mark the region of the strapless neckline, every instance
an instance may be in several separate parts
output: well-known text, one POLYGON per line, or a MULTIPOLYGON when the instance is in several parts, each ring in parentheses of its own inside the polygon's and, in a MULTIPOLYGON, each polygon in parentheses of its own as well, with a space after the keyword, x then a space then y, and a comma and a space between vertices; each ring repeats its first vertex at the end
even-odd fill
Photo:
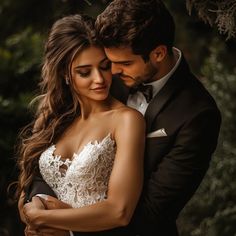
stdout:
POLYGON ((81 148, 77 151, 79 152, 74 152, 71 158, 63 158, 60 154, 56 154, 56 156, 54 153, 56 149, 56 144, 52 144, 48 149, 48 150, 51 154, 53 158, 61 161, 65 163, 67 163, 71 164, 75 158, 78 158, 85 149, 89 147, 98 145, 102 145, 107 142, 113 142, 111 143, 115 144, 115 141, 112 139, 111 134, 112 133, 108 133, 104 138, 100 140, 96 140, 90 141, 81 148))

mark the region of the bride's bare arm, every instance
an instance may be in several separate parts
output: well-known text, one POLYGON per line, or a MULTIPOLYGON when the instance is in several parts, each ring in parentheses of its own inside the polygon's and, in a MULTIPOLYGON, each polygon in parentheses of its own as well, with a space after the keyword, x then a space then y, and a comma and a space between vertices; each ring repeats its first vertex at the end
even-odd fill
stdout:
POLYGON ((99 231, 127 225, 131 218, 139 198, 142 189, 143 173, 143 160, 145 136, 145 123, 141 114, 132 110, 124 110, 118 115, 116 117, 118 124, 114 133, 117 149, 115 160, 112 172, 110 177, 108 189, 108 196, 106 200, 97 203, 89 206, 73 209, 44 210, 36 207, 38 203, 39 199, 35 197, 32 202, 25 205, 24 211, 30 219, 32 224, 39 226, 45 226, 67 230, 78 231, 99 231))

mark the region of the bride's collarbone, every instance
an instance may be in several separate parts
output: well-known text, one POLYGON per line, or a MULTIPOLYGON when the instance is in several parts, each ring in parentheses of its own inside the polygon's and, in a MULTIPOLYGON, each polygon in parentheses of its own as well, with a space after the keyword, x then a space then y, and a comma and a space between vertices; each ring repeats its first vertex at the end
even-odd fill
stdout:
POLYGON ((61 156, 62 159, 69 159, 73 158, 74 154, 80 152, 83 147, 87 144, 91 142, 99 142, 101 141, 110 134, 110 135, 113 140, 113 135, 115 128, 116 123, 114 119, 113 112, 112 112, 101 115, 99 119, 99 117, 93 119, 93 118, 85 120, 79 118, 74 121, 67 129, 62 135, 61 137, 55 144, 56 150, 55 148, 54 155, 61 156))

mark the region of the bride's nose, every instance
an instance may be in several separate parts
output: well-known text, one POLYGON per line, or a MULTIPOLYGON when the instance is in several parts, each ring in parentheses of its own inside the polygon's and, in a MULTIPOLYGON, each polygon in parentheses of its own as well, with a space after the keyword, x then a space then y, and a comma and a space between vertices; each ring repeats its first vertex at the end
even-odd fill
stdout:
POLYGON ((104 83, 105 80, 103 75, 99 70, 95 70, 97 71, 95 72, 93 81, 96 83, 104 83))

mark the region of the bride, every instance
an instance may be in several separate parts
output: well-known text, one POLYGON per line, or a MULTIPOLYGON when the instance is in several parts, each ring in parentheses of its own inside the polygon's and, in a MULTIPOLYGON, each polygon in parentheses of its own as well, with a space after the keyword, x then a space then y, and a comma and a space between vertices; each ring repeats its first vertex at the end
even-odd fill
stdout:
POLYGON ((52 28, 46 44, 44 62, 42 70, 41 95, 36 99, 38 103, 35 121, 24 130, 21 135, 20 155, 19 162, 20 172, 18 189, 20 194, 19 201, 19 208, 22 221, 32 228, 37 229, 46 227, 67 230, 85 232, 96 232, 128 225, 135 208, 142 188, 143 168, 143 158, 145 134, 145 125, 142 115, 136 111, 126 106, 111 96, 109 91, 112 80, 111 65, 96 37, 93 20, 86 16, 74 15, 65 17, 56 21, 52 28), (39 197, 34 197, 30 203, 23 204, 26 192, 33 180, 37 175, 42 175, 44 180, 54 192, 57 198, 57 209, 45 209, 46 201, 39 197))

